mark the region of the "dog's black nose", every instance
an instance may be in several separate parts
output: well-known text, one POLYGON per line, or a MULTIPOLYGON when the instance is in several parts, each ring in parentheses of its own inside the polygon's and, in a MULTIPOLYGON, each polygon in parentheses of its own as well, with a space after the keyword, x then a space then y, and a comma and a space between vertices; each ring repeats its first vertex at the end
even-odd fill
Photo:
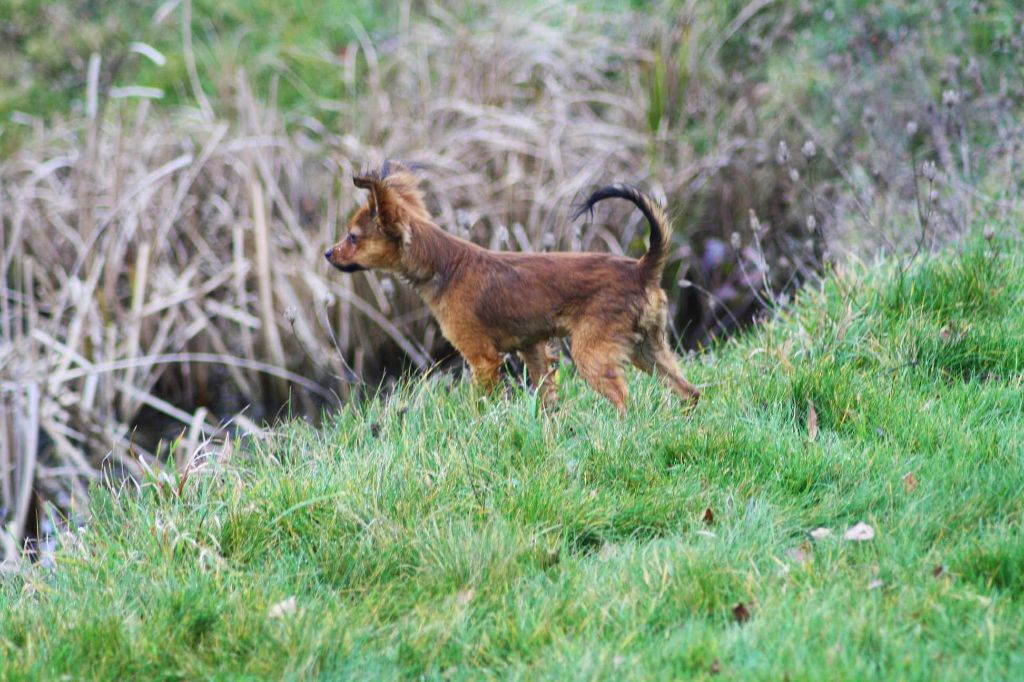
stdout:
POLYGON ((329 249, 324 252, 324 256, 326 260, 330 261, 333 249, 329 249))

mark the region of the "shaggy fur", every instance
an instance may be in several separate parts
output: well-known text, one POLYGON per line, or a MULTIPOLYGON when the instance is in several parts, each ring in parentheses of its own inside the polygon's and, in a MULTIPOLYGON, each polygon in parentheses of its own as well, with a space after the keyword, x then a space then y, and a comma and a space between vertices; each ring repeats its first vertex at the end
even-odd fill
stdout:
POLYGON ((628 395, 623 369, 626 362, 663 377, 670 388, 689 402, 697 401, 700 392, 685 379, 667 342, 667 298, 659 283, 666 258, 669 224, 662 210, 636 188, 622 185, 604 187, 591 195, 574 217, 591 210, 596 203, 609 198, 628 199, 640 209, 651 226, 649 251, 639 260, 600 253, 516 253, 491 251, 446 233, 431 220, 414 175, 404 166, 391 162, 377 172, 353 178, 356 186, 369 191, 369 199, 350 220, 346 237, 325 252, 326 260, 344 273, 370 269, 394 272, 416 288, 438 321, 445 337, 456 347, 471 367, 474 383, 489 391, 498 383, 503 354, 517 351, 525 362, 530 380, 548 405, 555 401, 549 339, 570 336, 573 361, 585 380, 624 414, 628 395))

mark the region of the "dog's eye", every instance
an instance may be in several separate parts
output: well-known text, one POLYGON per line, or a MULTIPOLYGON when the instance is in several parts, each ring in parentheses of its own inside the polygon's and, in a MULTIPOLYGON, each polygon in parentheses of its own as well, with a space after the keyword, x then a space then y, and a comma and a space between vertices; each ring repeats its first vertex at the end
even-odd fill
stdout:
POLYGON ((350 244, 354 245, 353 246, 357 244, 358 239, 356 235, 352 233, 350 233, 347 238, 350 244))

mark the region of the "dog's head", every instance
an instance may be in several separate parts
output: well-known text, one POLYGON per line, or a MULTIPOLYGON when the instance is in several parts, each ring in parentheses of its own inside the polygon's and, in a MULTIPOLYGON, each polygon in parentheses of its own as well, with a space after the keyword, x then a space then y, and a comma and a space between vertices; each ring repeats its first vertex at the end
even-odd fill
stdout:
POLYGON ((329 263, 343 272, 354 272, 373 269, 400 270, 402 250, 409 242, 417 222, 429 220, 418 185, 418 180, 411 170, 399 162, 389 161, 378 171, 352 177, 355 187, 369 191, 367 202, 358 209, 350 220, 344 238, 323 254, 329 263))

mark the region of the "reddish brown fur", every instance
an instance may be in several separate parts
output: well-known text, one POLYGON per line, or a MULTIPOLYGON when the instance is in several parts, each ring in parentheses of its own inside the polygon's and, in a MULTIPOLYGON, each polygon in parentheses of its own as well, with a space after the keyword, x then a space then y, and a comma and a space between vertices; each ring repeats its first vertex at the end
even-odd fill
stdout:
POLYGON ((329 262, 344 272, 378 268, 396 273, 417 289, 440 324, 442 332, 470 364, 475 384, 489 390, 497 384, 503 353, 518 352, 526 363, 529 376, 548 404, 556 399, 551 379, 553 357, 547 345, 551 338, 569 336, 576 367, 589 384, 624 413, 628 394, 622 367, 629 361, 648 373, 656 371, 677 394, 695 403, 700 392, 684 378, 666 339, 667 299, 658 282, 664 263, 667 222, 661 210, 642 194, 630 188, 609 187, 594 193, 585 208, 607 197, 629 198, 644 212, 652 226, 651 249, 640 260, 600 253, 564 253, 534 254, 491 251, 446 233, 431 221, 415 176, 399 164, 386 164, 381 172, 354 178, 356 186, 370 191, 369 201, 350 220, 346 237, 324 254, 329 262))

